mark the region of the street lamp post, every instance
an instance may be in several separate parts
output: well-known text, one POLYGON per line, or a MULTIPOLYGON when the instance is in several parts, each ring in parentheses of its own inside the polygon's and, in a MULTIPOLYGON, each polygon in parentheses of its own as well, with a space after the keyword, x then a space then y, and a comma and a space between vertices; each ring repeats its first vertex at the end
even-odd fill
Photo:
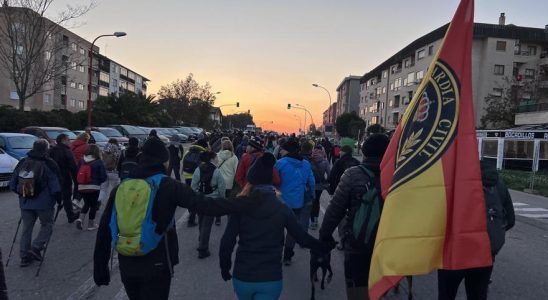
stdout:
POLYGON ((299 133, 301 132, 302 124, 301 118, 295 114, 294 117, 297 118, 295 119, 299 121, 299 133))
POLYGON ((124 32, 115 32, 112 34, 100 35, 94 39, 90 47, 90 49, 88 53, 89 58, 88 75, 88 89, 87 112, 87 127, 91 127, 92 115, 92 101, 91 99, 92 95, 92 91, 93 59, 93 50, 95 42, 99 39, 103 37, 107 37, 111 36, 118 37, 122 37, 128 35, 124 32))
MULTIPOLYGON (((328 116, 328 122, 332 127, 331 115, 331 111, 332 99, 329 91, 324 87, 317 84, 312 84, 312 86, 323 89, 324 90, 327 92, 329 99, 328 116)), ((325 133, 325 127, 324 129, 324 135, 325 133)))
MULTIPOLYGON (((312 115, 308 109, 304 106, 299 104, 295 104, 295 108, 304 110, 305 112, 305 118, 306 116, 307 112, 310 117, 311 121, 310 125, 311 124, 315 124, 314 123, 312 115)), ((305 119, 305 128, 306 126, 306 117, 305 119)), ((306 127, 305 130, 306 132, 306 127)))

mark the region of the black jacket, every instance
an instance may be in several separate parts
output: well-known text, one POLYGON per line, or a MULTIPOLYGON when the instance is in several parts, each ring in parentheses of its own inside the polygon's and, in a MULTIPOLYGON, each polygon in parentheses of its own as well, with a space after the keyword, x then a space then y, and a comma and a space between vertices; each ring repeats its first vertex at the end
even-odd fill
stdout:
POLYGON ((49 157, 54 161, 55 161, 60 171, 60 182, 61 186, 66 188, 67 186, 70 188, 72 187, 72 183, 77 181, 75 180, 78 170, 74 156, 69 146, 61 143, 54 146, 49 150, 49 157))
MULTIPOLYGON (((152 211, 152 219, 157 225, 156 230, 158 234, 164 233, 174 216, 177 207, 183 207, 202 214, 216 216, 240 212, 257 205, 246 198, 241 198, 236 201, 232 200, 207 198, 194 192, 191 188, 167 176, 161 182, 152 211)), ((133 257, 118 255, 121 275, 140 277, 146 280, 158 276, 169 275, 169 267, 166 253, 169 253, 172 265, 178 264, 178 241, 175 227, 166 232, 170 251, 166 252, 165 241, 161 241, 158 247, 145 256, 133 257)), ((116 193, 116 188, 111 194, 100 222, 94 252, 94 280, 97 285, 106 285, 110 282, 109 267, 109 261, 111 253, 111 232, 109 224, 111 219, 112 209, 116 193)), ((161 165, 154 164, 148 165, 142 163, 130 174, 130 178, 146 178, 159 173, 165 173, 165 168, 161 165)))
MULTIPOLYGON (((320 230, 320 240, 332 240, 332 234, 342 220, 347 216, 352 219, 352 215, 357 209, 360 204, 362 195, 366 192, 366 186, 370 179, 359 166, 348 168, 343 174, 330 203, 326 210, 320 230)), ((342 232, 346 235, 343 239, 345 243, 345 249, 351 250, 365 250, 364 244, 356 243, 351 235, 352 231, 351 222, 343 224, 342 232)), ((380 185, 380 158, 367 158, 361 164, 374 173, 375 173, 376 184, 380 185)), ((370 249, 372 252, 372 244, 370 249)))
POLYGON ((179 147, 174 146, 176 145, 170 144, 167 148, 169 152, 170 156, 170 164, 173 165, 179 165, 181 164, 181 160, 184 155, 184 149, 182 145, 179 145, 179 147))
POLYGON ((486 162, 482 161, 480 166, 481 166, 482 185, 488 187, 496 186, 500 192, 504 191, 501 196, 501 203, 504 209, 506 225, 505 230, 507 231, 511 229, 515 224, 515 214, 513 205, 511 197, 507 187, 504 183, 499 177, 497 169, 486 162))
POLYGON ((257 186, 251 194, 250 198, 260 203, 257 208, 249 212, 231 215, 221 241, 219 257, 221 270, 229 271, 232 264, 231 260, 234 247, 238 238, 238 244, 233 273, 234 278, 248 282, 254 282, 277 281, 282 279, 282 252, 284 244, 284 228, 294 237, 296 241, 304 247, 316 249, 321 248, 322 244, 303 230, 292 210, 284 203, 279 200, 272 186, 257 186))
POLYGON ((126 159, 127 158, 134 160, 136 160, 138 155, 139 155, 139 149, 137 148, 133 148, 129 147, 125 149, 125 150, 121 152, 120 157, 118 160, 118 164, 117 169, 118 173, 121 174, 122 165, 123 163, 126 159))
POLYGON ((349 168, 358 165, 359 161, 353 157, 351 153, 346 153, 342 152, 344 153, 335 163, 332 168, 328 177, 329 187, 328 191, 332 196, 335 191, 339 183, 344 172, 349 168))

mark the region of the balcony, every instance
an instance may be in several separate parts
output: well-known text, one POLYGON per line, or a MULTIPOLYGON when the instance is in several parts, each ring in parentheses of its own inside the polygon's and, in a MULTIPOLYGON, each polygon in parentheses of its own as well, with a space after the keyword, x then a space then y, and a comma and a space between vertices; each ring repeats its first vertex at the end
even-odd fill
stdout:
POLYGON ((545 57, 541 57, 540 62, 539 60, 539 65, 542 66, 548 67, 548 55, 543 56, 545 57))

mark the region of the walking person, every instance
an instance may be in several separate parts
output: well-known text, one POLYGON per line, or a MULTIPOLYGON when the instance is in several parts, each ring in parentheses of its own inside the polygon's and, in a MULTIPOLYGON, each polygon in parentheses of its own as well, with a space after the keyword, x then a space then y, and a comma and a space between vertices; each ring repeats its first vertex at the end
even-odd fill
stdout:
MULTIPOLYGON (((229 198, 232 194, 233 189, 234 185, 234 180, 239 161, 234 152, 233 145, 229 140, 225 140, 221 145, 221 151, 217 154, 218 160, 218 168, 225 182, 226 193, 225 191, 226 198, 229 198)), ((217 217, 215 220, 215 225, 220 226, 221 224, 221 217, 217 217)))
POLYGON ((327 158, 326 153, 321 145, 317 145, 312 152, 310 161, 315 180, 315 198, 313 199, 310 220, 310 229, 315 230, 318 228, 318 222, 320 207, 320 202, 323 191, 328 189, 329 185, 326 179, 330 171, 330 166, 327 158))
MULTIPOLYGON (((247 183, 247 173, 252 164, 260 157, 264 154, 264 149, 260 142, 260 140, 256 139, 250 139, 246 149, 246 153, 242 157, 238 166, 235 177, 235 180, 241 190, 247 183)), ((275 170, 273 180, 274 185, 279 186, 280 180, 279 173, 275 170)))
MULTIPOLYGON (((206 139, 200 139, 192 145, 184 156, 183 159, 183 175, 185 179, 185 183, 190 187, 195 170, 197 169, 201 162, 200 157, 203 152, 207 151, 209 147, 206 139)), ((187 225, 189 227, 193 227, 197 226, 196 219, 196 214, 193 210, 189 210, 189 215, 187 225)))
POLYGON ((455 300, 460 284, 464 279, 467 299, 474 300, 486 300, 488 297, 488 290, 496 256, 502 248, 505 242, 505 237, 506 231, 510 230, 515 224, 515 215, 512 200, 507 187, 499 177, 498 172, 493 165, 485 161, 481 161, 480 164, 485 203, 486 211, 487 229, 491 245, 491 252, 493 259, 493 266, 460 270, 438 270, 438 300, 455 300))
POLYGON ((62 199, 63 206, 69 223, 73 223, 78 218, 77 213, 73 211, 72 199, 73 193, 73 184, 76 185, 76 177, 78 169, 73 155, 70 149, 70 140, 67 134, 61 133, 56 137, 56 145, 50 148, 49 153, 49 157, 54 161, 55 161, 60 171, 60 180, 62 199))
MULTIPOLYGON (((140 151, 139 148, 139 141, 136 137, 131 137, 128 142, 128 147, 123 151, 121 153, 117 168, 120 180, 128 179, 130 172, 134 170, 138 166, 137 159, 140 151)), ((107 196, 110 197, 110 195, 107 196)))
POLYGON ((238 144, 234 144, 238 146, 237 147, 235 151, 235 153, 238 159, 241 160, 243 155, 246 153, 247 145, 248 147, 249 138, 246 134, 245 136, 243 136, 240 143, 238 144))
MULTIPOLYGON (((213 162, 216 158, 217 154, 211 151, 206 151, 201 154, 201 160, 202 162, 193 175, 191 186, 194 191, 201 193, 207 197, 212 198, 221 198, 225 197, 226 188, 224 179, 219 170, 213 162)), ((199 235, 198 258, 202 259, 210 256, 209 246, 209 242, 212 226, 214 221, 214 217, 202 215, 199 215, 199 235)))
POLYGON ((76 140, 75 140, 71 143, 70 148, 73 154, 75 161, 75 163, 77 163, 82 159, 85 154, 87 150, 89 145, 88 143, 90 139, 90 135, 89 134, 84 132, 79 135, 78 136, 76 140))
POLYGON ((53 228, 54 210, 55 203, 61 203, 62 198, 59 177, 60 172, 56 163, 48 157, 48 150, 49 144, 47 140, 43 139, 39 139, 34 142, 32 150, 28 153, 26 158, 22 159, 19 163, 10 182, 10 189, 19 195, 19 203, 21 211, 21 217, 23 226, 20 241, 20 249, 21 267, 29 266, 34 261, 42 261, 42 252, 52 233, 53 228), (40 221, 40 229, 36 238, 32 241, 33 228, 38 218, 40 221))
POLYGON ((99 206, 108 199, 113 188, 117 186, 120 182, 120 179, 118 171, 118 167, 121 154, 121 151, 117 139, 111 138, 105 146, 102 155, 102 159, 104 163, 107 174, 107 180, 101 184, 101 187, 98 202, 99 202, 99 206))
POLYGON ((94 282, 98 285, 108 285, 110 281, 109 263, 113 245, 113 241, 118 254, 120 276, 126 292, 130 300, 167 300, 169 296, 174 267, 179 263, 179 243, 175 226, 174 218, 177 207, 192 209, 201 214, 212 216, 237 213, 253 208, 257 205, 248 199, 242 198, 235 200, 218 199, 208 198, 194 191, 188 186, 165 175, 169 159, 169 153, 163 143, 156 139, 150 139, 145 142, 138 160, 138 166, 130 174, 130 178, 119 185, 111 195, 106 205, 97 234, 94 253, 94 282), (157 236, 158 240, 144 251, 140 248, 141 242, 135 244, 138 254, 124 251, 127 240, 123 238, 127 228, 144 234, 148 236, 157 236), (154 194, 152 198, 141 199, 142 193, 137 193, 133 187, 142 183, 154 194), (150 221, 134 222, 134 214, 143 216, 142 211, 151 204, 150 221), (122 214, 116 207, 127 208, 127 214, 122 214), (144 180, 154 181, 155 184, 149 185, 144 180), (140 203, 136 206, 130 206, 130 203, 140 203), (159 176, 159 184, 155 182, 159 176))
MULTIPOLYGON (((283 144, 280 152, 283 157, 275 163, 275 167, 280 176, 280 184, 281 198, 294 213, 300 219, 305 202, 305 194, 306 190, 315 191, 315 183, 314 176, 311 169, 310 163, 302 158, 299 154, 299 145, 296 139, 290 138, 287 142, 283 144)), ((283 259, 284 265, 289 266, 294 255, 295 239, 289 234, 286 235, 283 259)), ((301 223, 304 231, 308 229, 301 223)))
POLYGON ((97 225, 95 223, 95 218, 99 205, 99 197, 101 186, 107 179, 107 173, 104 163, 101 159, 101 152, 97 145, 89 145, 89 147, 83 158, 79 164, 79 169, 77 177, 78 185, 78 190, 84 201, 84 206, 76 221, 76 228, 83 231, 83 224, 82 215, 86 215, 89 211, 87 230, 91 231, 97 229, 97 225))
POLYGON ((170 157, 167 176, 171 176, 174 172, 176 180, 181 181, 181 160, 184 154, 184 149, 180 141, 180 137, 177 135, 173 135, 170 140, 170 143, 168 147, 168 150, 170 154, 170 157))
POLYGON ((328 253, 334 246, 334 242, 321 243, 306 232, 302 227, 290 208, 280 200, 273 183, 273 170, 276 160, 272 154, 266 153, 252 166, 247 175, 248 183, 239 196, 247 197, 258 203, 258 207, 248 212, 233 214, 230 217, 220 245, 219 258, 222 278, 227 281, 232 279, 234 290, 239 300, 258 300, 262 299, 275 300, 279 298, 283 289, 281 257, 282 259, 283 244, 279 242, 284 239, 284 229, 293 236, 301 246, 328 253), (237 241, 238 245, 232 275, 232 254, 237 241))
POLYGON ((359 165, 361 163, 357 159, 353 157, 353 153, 354 147, 353 145, 346 145, 341 148, 341 155, 339 159, 337 159, 330 171, 328 178, 329 187, 328 191, 330 195, 333 195, 338 185, 343 174, 348 168, 359 165))
POLYGON ((364 196, 369 191, 376 191, 374 196, 382 202, 380 184, 380 164, 390 140, 383 134, 372 134, 362 145, 363 162, 358 166, 347 169, 342 176, 331 201, 325 212, 322 224, 319 232, 320 240, 325 241, 333 241, 332 233, 347 216, 348 220, 342 224, 342 229, 339 231, 344 250, 344 262, 347 300, 357 300, 368 299, 368 288, 369 270, 378 223, 374 227, 367 242, 356 239, 353 225, 364 196))

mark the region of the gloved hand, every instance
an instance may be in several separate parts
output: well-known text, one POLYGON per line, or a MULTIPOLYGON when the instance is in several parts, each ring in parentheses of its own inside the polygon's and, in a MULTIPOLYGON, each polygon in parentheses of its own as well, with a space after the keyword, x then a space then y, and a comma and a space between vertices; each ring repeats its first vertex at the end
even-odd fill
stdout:
POLYGON ((99 286, 103 285, 108 286, 110 282, 110 273, 108 269, 109 268, 107 268, 103 270, 99 270, 95 269, 94 272, 94 281, 97 286, 99 286))
POLYGON ((223 269, 222 271, 221 269, 221 274, 224 281, 228 281, 232 279, 232 277, 230 272, 231 271, 227 269, 223 269))

